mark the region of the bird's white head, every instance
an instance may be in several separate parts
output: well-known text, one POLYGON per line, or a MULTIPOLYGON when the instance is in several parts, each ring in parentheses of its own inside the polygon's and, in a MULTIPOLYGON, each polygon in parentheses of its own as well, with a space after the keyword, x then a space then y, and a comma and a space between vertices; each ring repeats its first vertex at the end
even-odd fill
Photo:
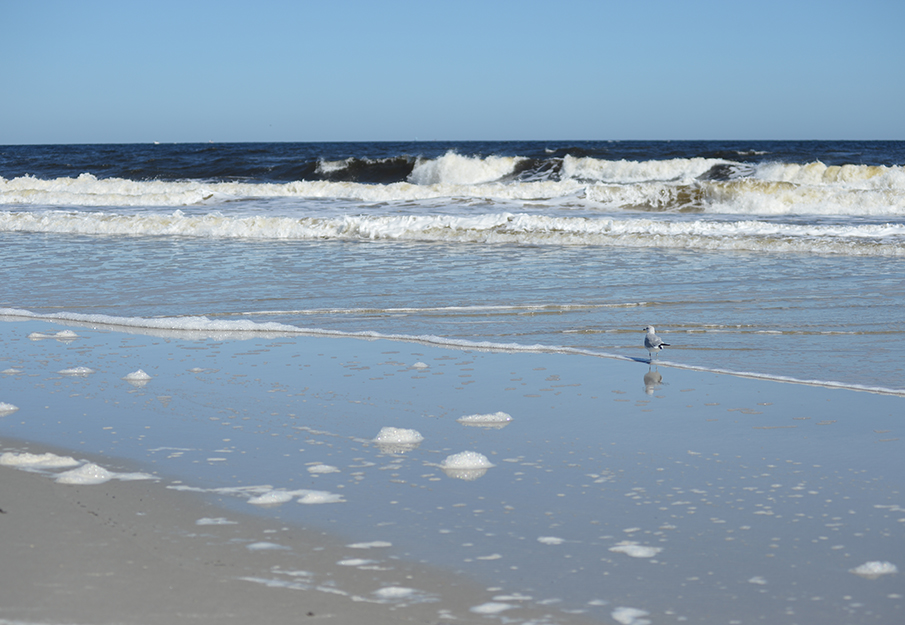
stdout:
POLYGON ((645 331, 651 334, 655 334, 655 330, 654 326, 649 326, 651 325, 644 327, 643 331, 645 331))

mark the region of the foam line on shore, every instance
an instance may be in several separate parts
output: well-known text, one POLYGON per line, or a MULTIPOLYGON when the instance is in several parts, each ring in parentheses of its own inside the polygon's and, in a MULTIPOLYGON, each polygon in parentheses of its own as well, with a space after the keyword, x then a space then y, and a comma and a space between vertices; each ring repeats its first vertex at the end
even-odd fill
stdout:
POLYGON ((830 380, 800 379, 789 376, 706 367, 656 359, 652 364, 646 359, 587 349, 554 345, 507 343, 497 343, 489 341, 472 341, 429 335, 390 334, 371 331, 348 332, 315 328, 306 328, 274 322, 263 323, 244 320, 212 320, 205 316, 152 318, 134 317, 119 317, 106 315, 63 312, 59 313, 35 313, 22 309, 0 308, 0 319, 49 321, 91 327, 106 327, 113 329, 135 330, 142 334, 175 338, 212 338, 220 340, 236 340, 265 337, 274 338, 281 336, 311 336, 401 341, 448 348, 496 352, 569 354, 642 363, 681 369, 771 381, 899 396, 905 396, 905 389, 900 389, 844 383, 830 380))

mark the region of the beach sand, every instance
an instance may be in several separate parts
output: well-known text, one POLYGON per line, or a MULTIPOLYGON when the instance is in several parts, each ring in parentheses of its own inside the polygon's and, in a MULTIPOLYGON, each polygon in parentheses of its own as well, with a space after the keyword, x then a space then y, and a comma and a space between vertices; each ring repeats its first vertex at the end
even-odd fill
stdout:
MULTIPOLYGON (((408 342, 313 336, 197 335, 9 320, 0 324, 0 492, 0 621, 29 623, 300 622, 322 618, 344 623, 664 623, 668 622, 897 623, 905 616, 905 539, 903 397, 760 380, 629 361, 557 353, 462 350, 408 342), (25 453, 72 457, 72 466, 46 466, 25 453), (67 470, 73 478, 95 477, 96 484, 59 482, 67 470)), ((680 346, 663 355, 681 363, 680 346)))

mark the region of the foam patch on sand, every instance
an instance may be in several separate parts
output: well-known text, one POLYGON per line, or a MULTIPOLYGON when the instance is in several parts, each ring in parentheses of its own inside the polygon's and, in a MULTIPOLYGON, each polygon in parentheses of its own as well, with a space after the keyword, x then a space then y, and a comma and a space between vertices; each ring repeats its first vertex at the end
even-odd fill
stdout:
POLYGON ((12 452, 7 452, 0 455, 0 465, 9 466, 20 468, 57 468, 77 466, 80 462, 71 457, 65 456, 59 456, 53 453, 35 454, 24 452, 20 453, 12 452))
POLYGON ((82 366, 78 366, 64 369, 57 372, 64 375, 77 376, 86 376, 95 373, 95 370, 88 367, 82 366))
POLYGON ((28 338, 33 340, 52 339, 67 341, 79 338, 75 332, 70 330, 63 330, 54 334, 50 334, 38 332, 29 333, 28 338))
POLYGON ((290 491, 274 489, 262 493, 249 499, 247 503, 260 506, 270 506, 283 504, 297 498, 297 502, 301 504, 317 504, 342 503, 345 501, 341 495, 325 491, 309 490, 305 489, 290 491))
POLYGON ((446 469, 461 469, 465 470, 486 469, 495 466, 483 454, 473 451, 466 451, 448 456, 444 461, 441 466, 446 469))
POLYGON ((559 537, 547 536, 542 536, 537 538, 537 541, 543 544, 550 545, 559 545, 564 543, 565 539, 559 537))
POLYGON ((627 607, 617 607, 611 614, 613 619, 622 625, 650 625, 651 621, 642 617, 648 616, 649 612, 635 608, 627 607))
POLYGON ((627 541, 610 548, 609 551, 624 554, 634 558, 649 558, 653 557, 662 550, 661 548, 638 545, 637 543, 627 541))
POLYGON ((361 549, 384 548, 391 547, 392 543, 385 541, 372 541, 370 542, 363 542, 346 545, 347 548, 361 549))
POLYGON ((871 561, 849 570, 849 572, 868 579, 876 579, 883 575, 894 574, 898 573, 897 566, 887 561, 871 561))
POLYGON ((456 420, 462 424, 468 426, 499 429, 504 427, 512 421, 512 417, 508 414, 503 412, 498 412, 490 414, 477 414, 464 416, 456 420))
POLYGON ((93 463, 88 463, 78 468, 61 473, 57 476, 55 481, 62 484, 79 485, 92 485, 101 484, 114 479, 125 481, 157 479, 153 476, 142 473, 118 473, 110 471, 93 463))
POLYGON ((151 376, 142 370, 139 369, 126 375, 121 379, 128 381, 147 381, 152 379, 152 376, 151 376))
POLYGON ((196 520, 196 525, 234 525, 238 522, 229 520, 223 517, 209 518, 211 517, 199 518, 201 519, 196 520))
POLYGON ((448 456, 439 466, 447 476, 468 481, 474 480, 486 474, 487 470, 495 466, 484 455, 474 451, 466 451, 448 456))
POLYGON ((417 430, 392 427, 387 426, 382 428, 373 440, 381 449, 384 453, 403 453, 414 449, 425 439, 417 430))
POLYGON ((0 402, 0 416, 5 416, 14 412, 18 410, 18 407, 14 405, 8 403, 0 402))
POLYGON ((126 481, 139 480, 153 480, 158 478, 144 473, 119 473, 108 470, 94 463, 84 463, 68 456, 61 456, 51 453, 35 454, 27 452, 6 452, 0 455, 0 465, 14 467, 22 470, 52 474, 57 482, 62 484, 81 485, 87 485, 100 484, 115 479, 126 481), (54 473, 54 469, 77 467, 64 472, 54 473))
POLYGON ((471 607, 470 611, 477 614, 488 615, 498 614, 499 613, 517 607, 516 605, 499 602, 490 602, 471 607))

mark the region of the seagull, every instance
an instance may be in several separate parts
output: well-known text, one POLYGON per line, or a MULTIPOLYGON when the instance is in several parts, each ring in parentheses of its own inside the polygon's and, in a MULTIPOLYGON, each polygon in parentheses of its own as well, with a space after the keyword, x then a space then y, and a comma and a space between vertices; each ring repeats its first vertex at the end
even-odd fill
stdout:
POLYGON ((645 348, 649 351, 650 359, 652 360, 655 352, 661 351, 663 347, 669 346, 669 344, 664 342, 661 338, 656 335, 654 326, 646 326, 643 330, 647 332, 644 341, 645 348))

